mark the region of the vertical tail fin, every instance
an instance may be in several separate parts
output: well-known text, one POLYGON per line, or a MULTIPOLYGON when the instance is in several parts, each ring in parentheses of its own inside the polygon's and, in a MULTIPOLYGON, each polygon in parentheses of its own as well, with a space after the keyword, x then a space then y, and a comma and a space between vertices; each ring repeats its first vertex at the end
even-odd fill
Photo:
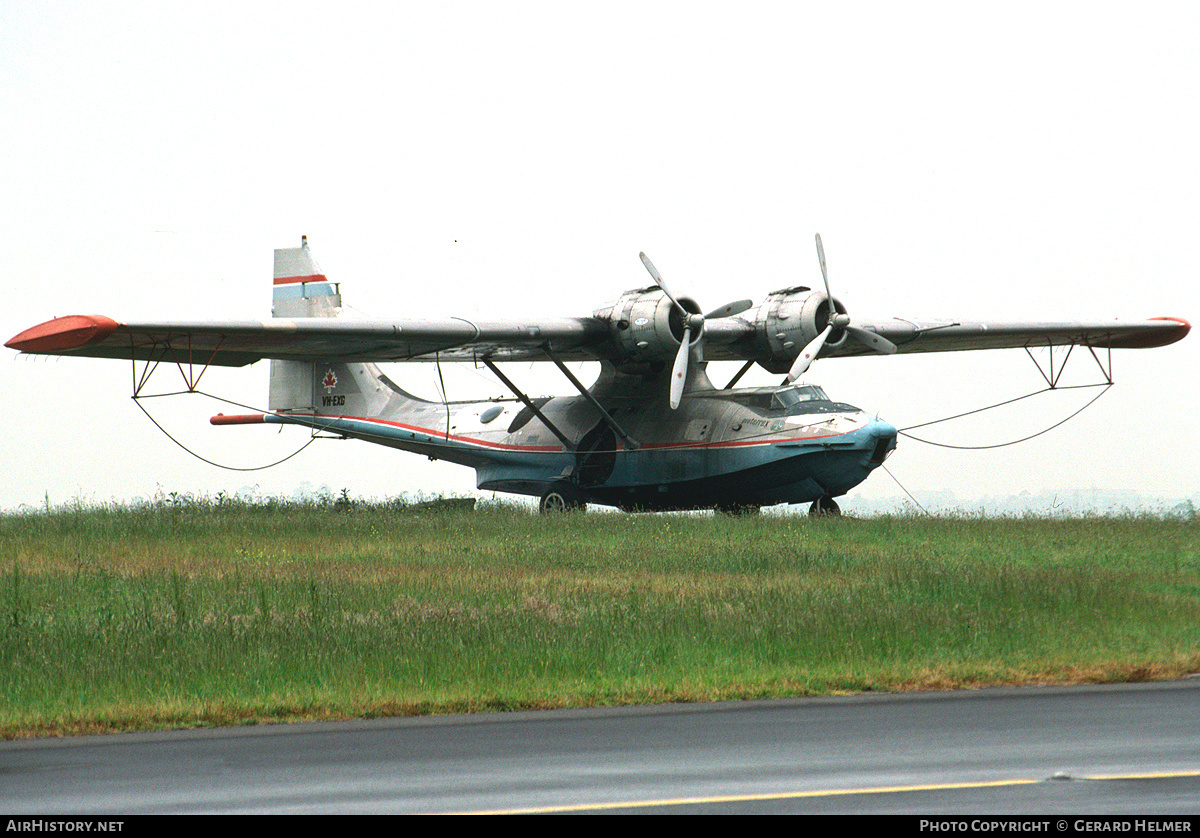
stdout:
MULTIPOLYGON (((279 318, 336 317, 341 307, 341 296, 336 285, 329 282, 309 252, 307 237, 302 235, 300 248, 275 249, 274 254, 274 274, 272 316, 279 318)), ((271 360, 269 410, 314 412, 317 404, 314 394, 315 367, 312 362, 271 360)))
MULTIPOLYGON (((328 416, 373 416, 397 403, 424 401, 403 391, 384 376, 374 364, 348 362, 333 356, 318 363, 310 361, 271 360, 269 411, 328 416)), ((300 248, 276 249, 274 255, 273 316, 279 318, 337 317, 341 310, 342 299, 337 285, 328 280, 311 256, 306 237, 302 237, 300 248)))
POLYGON ((274 250, 274 277, 272 313, 274 317, 332 317, 337 315, 341 306, 341 297, 337 285, 329 282, 309 252, 306 236, 302 236, 300 248, 278 249, 274 250))

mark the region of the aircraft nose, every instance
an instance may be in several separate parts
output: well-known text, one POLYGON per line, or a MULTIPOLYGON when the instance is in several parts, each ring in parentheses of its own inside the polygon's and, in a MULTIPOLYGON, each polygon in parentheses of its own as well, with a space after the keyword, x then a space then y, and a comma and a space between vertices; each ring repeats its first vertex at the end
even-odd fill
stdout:
POLYGON ((870 425, 870 433, 874 443, 870 462, 875 465, 881 464, 896 447, 898 432, 896 427, 887 422, 877 419, 870 425))

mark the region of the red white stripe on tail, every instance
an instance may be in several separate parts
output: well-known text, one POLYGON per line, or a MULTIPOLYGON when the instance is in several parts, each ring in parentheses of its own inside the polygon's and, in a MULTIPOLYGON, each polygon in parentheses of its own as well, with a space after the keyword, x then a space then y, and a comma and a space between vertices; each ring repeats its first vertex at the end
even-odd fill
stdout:
POLYGON ((342 305, 337 285, 330 283, 311 255, 306 236, 302 236, 300 248, 275 249, 274 256, 273 316, 289 318, 304 317, 334 317, 342 305))
MULTIPOLYGON (((341 310, 341 298, 337 285, 330 283, 310 253, 306 236, 302 236, 300 248, 275 249, 272 315, 276 318, 335 318, 341 310)), ((272 411, 291 411, 316 412, 319 403, 316 377, 326 371, 310 362, 271 360, 269 407, 272 411)), ((223 424, 233 424, 228 419, 223 424)))
POLYGON ((308 249, 307 236, 301 236, 301 247, 288 249, 275 249, 274 254, 274 285, 316 282, 327 282, 327 278, 313 259, 308 249))

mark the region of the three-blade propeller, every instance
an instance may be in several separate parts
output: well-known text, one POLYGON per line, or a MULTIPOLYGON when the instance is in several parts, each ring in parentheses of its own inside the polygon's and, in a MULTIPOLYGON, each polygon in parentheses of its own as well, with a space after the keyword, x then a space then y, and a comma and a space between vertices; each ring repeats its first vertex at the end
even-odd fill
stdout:
POLYGON ((660 274, 643 251, 639 255, 643 264, 657 285, 677 308, 682 316, 684 329, 679 349, 673 365, 670 389, 670 409, 677 409, 680 403, 687 375, 691 346, 692 332, 702 337, 705 320, 715 319, 737 315, 753 307, 753 302, 747 299, 730 303, 705 314, 694 313, 687 310, 671 292, 664 283, 660 274))
POLYGON ((841 329, 867 347, 883 354, 894 354, 897 350, 896 344, 875 333, 852 325, 848 314, 837 312, 828 281, 826 262, 820 233, 815 236, 816 245, 827 301, 828 314, 825 329, 805 346, 795 359, 787 375, 787 383, 793 382, 806 371, 824 346, 829 336, 835 328, 841 329))

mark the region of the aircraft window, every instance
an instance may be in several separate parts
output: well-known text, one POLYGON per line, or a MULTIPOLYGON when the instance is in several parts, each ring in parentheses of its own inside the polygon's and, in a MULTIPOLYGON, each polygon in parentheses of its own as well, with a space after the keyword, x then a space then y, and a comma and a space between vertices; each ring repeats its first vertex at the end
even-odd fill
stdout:
POLYGON ((807 402, 826 402, 830 400, 821 388, 815 385, 800 385, 781 389, 775 392, 772 398, 772 407, 785 409, 807 402))
POLYGON ((767 393, 753 393, 751 394, 741 395, 736 399, 739 403, 756 410, 765 411, 769 411, 778 407, 771 394, 767 393))

